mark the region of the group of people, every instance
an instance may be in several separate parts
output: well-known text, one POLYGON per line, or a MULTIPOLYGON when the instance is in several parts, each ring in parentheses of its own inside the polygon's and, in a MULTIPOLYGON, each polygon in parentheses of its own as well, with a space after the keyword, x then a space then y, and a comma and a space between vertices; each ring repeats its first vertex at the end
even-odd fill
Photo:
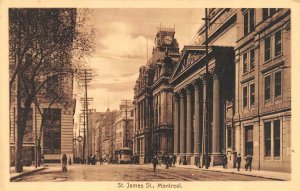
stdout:
POLYGON ((133 154, 131 158, 132 164, 139 164, 139 155, 135 153, 136 154, 133 154))
POLYGON ((157 165, 162 163, 162 164, 166 166, 166 170, 167 169, 170 167, 175 166, 176 160, 177 159, 176 155, 168 156, 170 155, 165 154, 161 156, 161 162, 156 154, 151 161, 153 165, 153 169, 155 173, 156 171, 156 167, 157 165))
MULTIPOLYGON (((251 172, 252 168, 252 164, 253 158, 251 155, 247 155, 245 158, 246 163, 245 164, 245 168, 247 172, 248 168, 251 172)), ((242 161, 240 154, 238 154, 238 155, 235 162, 236 162, 238 172, 239 170, 240 172, 241 163, 241 159, 242 161)))

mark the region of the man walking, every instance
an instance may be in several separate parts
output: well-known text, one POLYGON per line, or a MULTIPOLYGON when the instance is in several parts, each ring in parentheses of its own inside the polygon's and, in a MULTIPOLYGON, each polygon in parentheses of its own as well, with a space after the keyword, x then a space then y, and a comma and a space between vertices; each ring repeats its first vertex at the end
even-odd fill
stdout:
POLYGON ((251 172, 252 168, 252 163, 253 159, 251 155, 247 155, 246 159, 246 163, 245 168, 247 172, 248 169, 248 167, 251 172))
POLYGON ((236 159, 237 168, 238 172, 240 170, 241 158, 240 154, 239 153, 236 159))
POLYGON ((222 163, 223 161, 223 169, 227 169, 227 167, 228 159, 226 154, 224 154, 223 159, 222 163))
POLYGON ((156 155, 155 155, 153 159, 152 160, 153 168, 155 174, 156 171, 156 167, 158 163, 158 159, 156 155))

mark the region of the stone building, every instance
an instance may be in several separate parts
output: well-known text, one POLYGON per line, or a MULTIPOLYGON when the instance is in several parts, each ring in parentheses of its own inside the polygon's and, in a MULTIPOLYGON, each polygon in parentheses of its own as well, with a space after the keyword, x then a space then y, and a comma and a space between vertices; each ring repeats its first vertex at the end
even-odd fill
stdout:
POLYGON ((127 100, 122 100, 122 102, 120 106, 120 110, 118 111, 116 115, 116 119, 114 125, 114 132, 115 136, 114 145, 115 145, 113 151, 127 147, 132 149, 133 147, 132 134, 133 136, 133 114, 131 111, 133 107, 131 101, 127 100))
POLYGON ((237 20, 241 29, 237 34, 237 44, 235 48, 235 55, 236 71, 234 128, 235 132, 235 151, 242 155, 240 156, 253 155, 253 165, 255 169, 281 171, 291 172, 291 133, 290 129, 291 117, 291 54, 290 41, 291 37, 290 24, 290 9, 265 9, 238 9, 237 20))
POLYGON ((171 132, 173 131, 172 118, 171 111, 172 113, 172 90, 168 84, 168 81, 174 64, 173 61, 179 57, 179 50, 177 41, 175 38, 175 32, 174 28, 164 28, 160 27, 155 38, 155 47, 153 48, 152 57, 147 62, 146 66, 140 67, 139 75, 134 88, 134 120, 135 118, 133 139, 134 143, 134 152, 140 156, 140 163, 150 162, 154 152, 172 152, 172 148, 173 136, 171 132))
POLYGON ((99 155, 105 160, 109 161, 113 155, 113 144, 114 134, 113 132, 116 115, 117 111, 110 111, 108 108, 103 117, 102 123, 100 125, 100 132, 101 136, 99 140, 100 141, 99 148, 99 155))

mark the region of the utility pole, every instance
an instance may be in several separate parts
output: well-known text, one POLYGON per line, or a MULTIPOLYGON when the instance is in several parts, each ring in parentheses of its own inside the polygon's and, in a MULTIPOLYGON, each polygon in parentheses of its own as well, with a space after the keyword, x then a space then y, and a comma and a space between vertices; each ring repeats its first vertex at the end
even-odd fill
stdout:
POLYGON ((210 78, 209 77, 210 75, 208 69, 208 62, 209 64, 208 55, 208 23, 210 19, 209 17, 208 19, 208 11, 206 7, 205 10, 205 18, 202 19, 205 20, 205 45, 206 71, 204 78, 205 84, 206 82, 205 89, 205 104, 205 124, 204 131, 203 133, 205 134, 204 139, 205 137, 204 143, 204 147, 203 147, 205 155, 205 168, 208 169, 209 165, 209 143, 210 117, 210 107, 209 88, 209 83, 208 83, 210 78))
POLYGON ((87 148, 87 156, 89 156, 89 126, 88 114, 89 110, 88 109, 89 101, 92 101, 92 98, 88 98, 87 88, 88 84, 92 79, 92 73, 91 69, 85 69, 83 73, 81 74, 80 78, 80 82, 83 84, 85 92, 84 98, 80 98, 80 100, 83 105, 83 110, 82 108, 83 116, 84 133, 83 148, 83 158, 85 161, 86 153, 86 146, 87 148))

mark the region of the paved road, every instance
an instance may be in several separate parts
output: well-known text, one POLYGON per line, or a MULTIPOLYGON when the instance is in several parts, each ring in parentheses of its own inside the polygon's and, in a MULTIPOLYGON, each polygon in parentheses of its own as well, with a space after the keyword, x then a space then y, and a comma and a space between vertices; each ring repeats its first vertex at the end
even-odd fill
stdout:
POLYGON ((73 165, 68 167, 68 172, 61 172, 61 168, 58 166, 52 166, 42 171, 37 172, 28 176, 22 177, 15 180, 16 181, 25 181, 29 182, 42 181, 52 182, 67 181, 257 181, 268 180, 268 179, 256 177, 242 175, 229 173, 206 171, 199 169, 191 169, 176 167, 172 167, 168 169, 165 169, 164 166, 158 166, 156 174, 154 173, 151 165, 73 165))

